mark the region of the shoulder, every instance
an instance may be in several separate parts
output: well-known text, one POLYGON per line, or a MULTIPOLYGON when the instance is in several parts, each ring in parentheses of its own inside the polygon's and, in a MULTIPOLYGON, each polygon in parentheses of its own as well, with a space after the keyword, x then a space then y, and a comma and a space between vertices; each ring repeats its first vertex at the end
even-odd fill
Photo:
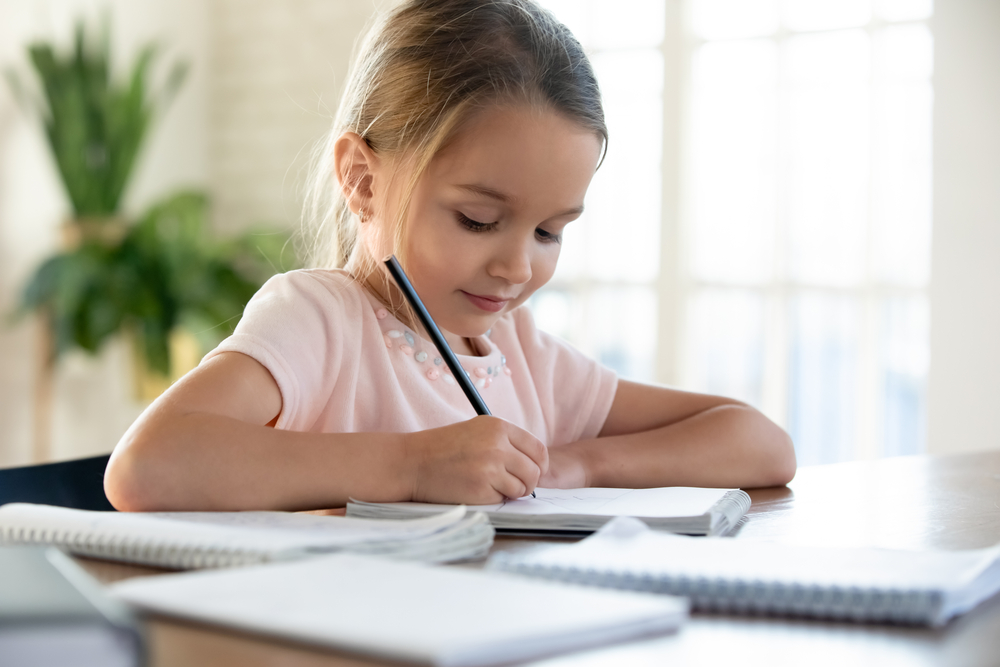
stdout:
POLYGON ((278 427, 305 430, 311 428, 319 414, 313 399, 330 395, 339 379, 344 366, 359 358, 363 338, 360 333, 366 317, 364 305, 368 302, 362 287, 343 271, 325 270, 297 270, 273 276, 250 301, 232 336, 223 341, 206 359, 225 351, 239 352, 256 360, 268 370, 278 386, 282 397, 282 407, 278 427))
POLYGON ((272 276, 261 289, 259 294, 291 297, 302 295, 339 300, 356 301, 363 297, 363 289, 352 276, 341 270, 299 269, 272 276))
POLYGON ((329 315, 335 313, 356 314, 367 301, 363 288, 352 276, 341 270, 302 269, 275 275, 266 282, 248 305, 249 312, 261 309, 272 310, 300 309, 320 311, 329 315))
POLYGON ((369 303, 363 288, 348 273, 337 270, 296 270, 273 276, 254 296, 247 305, 236 329, 236 334, 256 334, 264 337, 327 336, 350 329, 349 323, 361 322, 365 315, 365 308, 369 303))

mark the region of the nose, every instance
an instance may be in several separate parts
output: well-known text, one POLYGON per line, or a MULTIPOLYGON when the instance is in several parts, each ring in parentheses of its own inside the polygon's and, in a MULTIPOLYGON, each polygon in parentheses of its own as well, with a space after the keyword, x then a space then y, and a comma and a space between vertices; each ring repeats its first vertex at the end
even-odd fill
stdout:
POLYGON ((504 280, 511 284, 520 285, 528 282, 532 276, 532 240, 513 235, 498 244, 487 267, 487 271, 490 275, 504 280))

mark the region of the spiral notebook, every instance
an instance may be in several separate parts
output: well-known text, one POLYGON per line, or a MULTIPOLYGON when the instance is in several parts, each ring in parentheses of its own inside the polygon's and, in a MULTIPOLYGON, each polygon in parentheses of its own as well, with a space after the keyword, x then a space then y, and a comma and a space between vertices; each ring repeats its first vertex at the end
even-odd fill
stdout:
POLYGON ((442 515, 398 521, 379 521, 283 512, 206 512, 138 513, 99 512, 23 503, 0 505, 0 544, 52 545, 79 555, 175 569, 225 567, 304 557, 339 551, 380 555, 409 560, 444 562, 485 557, 493 541, 494 530, 485 516, 457 508, 442 515))
POLYGON ((134 578, 111 585, 113 594, 140 609, 384 658, 453 667, 507 664, 568 651, 672 631, 687 618, 688 603, 680 598, 584 588, 460 568, 440 567, 339 553, 300 561, 225 570, 200 571, 134 578))
POLYGON ((699 539, 650 531, 644 524, 625 517, 608 524, 599 532, 577 544, 495 555, 486 565, 490 569, 583 584, 688 596, 694 610, 728 613, 771 614, 858 621, 940 626, 1000 591, 1000 546, 966 551, 917 551, 808 547, 725 538, 699 539))
MULTIPOLYGON (((534 535, 542 534, 585 535, 593 532, 616 516, 638 517, 652 528, 692 535, 723 535, 729 532, 748 510, 751 502, 748 494, 738 489, 723 489, 688 487, 664 487, 643 489, 605 488, 556 489, 536 488, 536 496, 510 500, 494 505, 473 505, 468 509, 486 513, 497 532, 534 535)), ((449 510, 455 506, 412 502, 390 503, 370 503, 351 500, 347 507, 347 515, 352 517, 394 519, 428 515, 449 510)))

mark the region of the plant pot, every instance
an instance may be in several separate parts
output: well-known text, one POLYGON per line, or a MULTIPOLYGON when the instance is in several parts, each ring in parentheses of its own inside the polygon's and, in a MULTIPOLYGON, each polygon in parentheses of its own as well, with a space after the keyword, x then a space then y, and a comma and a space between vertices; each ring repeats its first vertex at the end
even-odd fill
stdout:
POLYGON ((84 241, 97 243, 109 248, 113 248, 121 244, 128 232, 128 222, 122 218, 115 216, 108 217, 91 217, 73 218, 64 223, 61 229, 61 244, 64 252, 69 252, 78 248, 84 241))
POLYGON ((175 382, 197 366, 203 356, 201 348, 196 338, 186 330, 178 328, 171 332, 169 342, 171 369, 169 376, 165 376, 149 368, 142 350, 141 340, 134 331, 128 334, 132 354, 133 382, 134 393, 137 400, 148 403, 153 401, 163 393, 175 382))

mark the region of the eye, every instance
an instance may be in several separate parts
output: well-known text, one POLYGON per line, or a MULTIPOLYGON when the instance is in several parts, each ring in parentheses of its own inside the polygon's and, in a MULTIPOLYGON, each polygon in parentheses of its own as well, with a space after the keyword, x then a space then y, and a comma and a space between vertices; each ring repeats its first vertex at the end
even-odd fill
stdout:
POLYGON ((459 222, 462 226, 473 232, 485 232, 490 231, 496 227, 497 223, 484 223, 473 220, 460 212, 457 212, 456 215, 459 222))
POLYGON ((536 228, 535 232, 540 241, 546 243, 561 243, 561 234, 555 234, 547 231, 541 228, 536 228))

